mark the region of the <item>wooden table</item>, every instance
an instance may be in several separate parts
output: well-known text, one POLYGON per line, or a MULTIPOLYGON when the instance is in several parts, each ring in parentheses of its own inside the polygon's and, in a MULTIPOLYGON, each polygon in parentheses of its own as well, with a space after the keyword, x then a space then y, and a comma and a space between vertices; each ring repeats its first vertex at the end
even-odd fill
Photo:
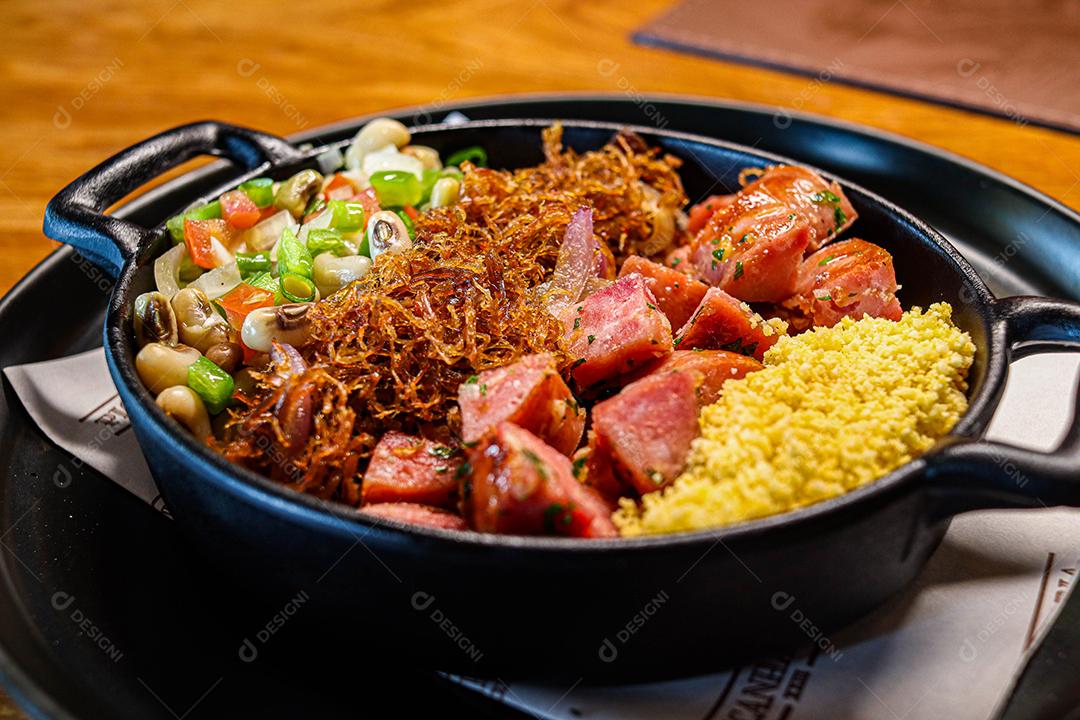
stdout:
POLYGON ((381 109, 498 94, 571 90, 684 93, 745 100, 824 114, 870 125, 938 145, 1002 171, 1080 210, 1080 137, 911 100, 775 72, 632 45, 629 33, 665 8, 672 0, 531 0, 456 0, 362 3, 325 0, 315 3, 220 3, 209 0, 143 0, 139 3, 7 0, 0 35, 3 51, 0 75, 0 288, 4 292, 56 245, 40 234, 43 206, 60 187, 107 156, 157 131, 193 120, 215 118, 284 134, 381 109))

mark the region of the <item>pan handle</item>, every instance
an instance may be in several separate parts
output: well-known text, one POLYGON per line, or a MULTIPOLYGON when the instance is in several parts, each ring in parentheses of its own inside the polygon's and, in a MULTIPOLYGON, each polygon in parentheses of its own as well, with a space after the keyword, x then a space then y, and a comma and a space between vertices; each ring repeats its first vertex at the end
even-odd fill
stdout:
MULTIPOLYGON (((1011 507, 1080 506, 1080 388, 1078 388, 1069 429, 1060 445, 1052 452, 1040 452, 1003 443, 959 437, 949 438, 946 446, 927 458, 927 475, 935 494, 945 501, 941 509, 948 515, 973 509, 1011 507)), ((1080 304, 1043 297, 1018 296, 996 301, 995 308, 999 321, 1004 323, 1010 361, 1033 353, 1063 351, 1080 351, 1080 304)))
POLYGON ((118 276, 123 265, 148 247, 154 233, 137 224, 104 214, 109 207, 150 180, 196 156, 207 155, 224 157, 246 170, 252 170, 266 164, 273 165, 302 159, 303 154, 284 139, 250 129, 212 121, 203 121, 173 128, 121 151, 76 179, 57 194, 47 205, 43 225, 44 235, 74 247, 85 257, 99 265, 114 277, 118 276))

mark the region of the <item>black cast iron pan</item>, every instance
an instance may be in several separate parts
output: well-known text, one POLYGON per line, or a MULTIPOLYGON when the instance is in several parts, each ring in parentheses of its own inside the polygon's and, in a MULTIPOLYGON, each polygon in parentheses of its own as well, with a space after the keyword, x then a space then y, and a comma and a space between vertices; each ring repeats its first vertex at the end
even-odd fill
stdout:
MULTIPOLYGON (((350 638, 360 648, 402 653, 435 667, 506 676, 522 672, 608 679, 654 678, 709 670, 745 656, 806 642, 806 631, 780 612, 795 603, 818 630, 826 633, 868 612, 911 581, 939 542, 953 514, 976 508, 1080 505, 1080 429, 1076 421, 1058 451, 1039 453, 979 440, 999 400, 1009 361, 1023 353, 1075 347, 1080 340, 1080 304, 1029 296, 995 300, 977 274, 939 234, 909 214, 863 188, 841 182, 861 216, 852 232, 882 245, 893 254, 905 307, 945 300, 953 305, 955 321, 970 333, 979 351, 970 379, 970 408, 949 437, 931 452, 859 491, 799 511, 722 529, 649 538, 603 541, 498 536, 419 529, 363 518, 351 510, 299 495, 232 465, 199 445, 160 412, 134 373, 129 310, 132 298, 152 286, 151 260, 166 246, 163 226, 148 230, 100 213, 155 175, 197 154, 224 155, 240 167, 233 183, 261 173, 281 178, 313 163, 316 150, 301 152, 277 137, 216 123, 198 123, 166 132, 118 154, 65 188, 48 206, 44 230, 119 274, 105 323, 105 354, 139 440, 174 518, 207 559, 272 590, 304 588, 320 611, 306 614, 314 637, 350 638)), ((779 161, 777 157, 697 136, 636 127, 645 139, 684 159, 683 178, 691 198, 736 187, 740 169, 779 161)), ((445 152, 468 145, 484 145, 494 166, 516 167, 541 160, 539 132, 548 120, 510 120, 413 128, 415 140, 445 152)), ((592 122, 566 122, 565 142, 580 151, 602 145, 619 126, 592 122)))

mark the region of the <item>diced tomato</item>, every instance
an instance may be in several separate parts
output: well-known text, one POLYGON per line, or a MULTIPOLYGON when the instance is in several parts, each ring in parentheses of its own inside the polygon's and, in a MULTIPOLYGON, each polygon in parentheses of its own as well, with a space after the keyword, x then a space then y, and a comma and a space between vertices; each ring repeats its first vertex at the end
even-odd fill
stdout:
POLYGON ((349 180, 340 174, 335 174, 323 189, 323 194, 326 200, 339 199, 348 199, 352 197, 355 192, 355 188, 349 180))
POLYGON ((354 200, 362 204, 366 218, 370 218, 375 213, 381 210, 374 188, 368 188, 355 195, 354 200))
POLYGON ((216 266, 214 249, 211 240, 214 236, 226 246, 230 236, 227 223, 222 219, 199 220, 184 219, 184 238, 190 257, 195 264, 204 269, 211 269, 216 266))
POLYGON ((260 213, 259 222, 278 213, 281 212, 281 209, 277 207, 272 203, 266 207, 260 209, 260 213))
POLYGON ((335 200, 348 200, 352 198, 354 191, 351 187, 340 187, 333 189, 329 189, 323 192, 323 197, 326 201, 335 200))
POLYGON ((349 188, 355 191, 355 187, 352 182, 345 176, 339 173, 335 173, 324 189, 324 193, 341 188, 349 188))
POLYGON ((265 358, 265 354, 251 349, 241 340, 240 343, 243 354, 242 364, 245 366, 251 366, 256 364, 256 359, 261 355, 265 358))
POLYGON ((231 226, 238 229, 248 229, 257 223, 261 217, 260 209, 256 205, 242 190, 235 190, 223 194, 220 199, 223 219, 231 226))
POLYGON ((228 293, 218 299, 218 303, 225 309, 230 325, 238 330, 242 327, 244 319, 252 311, 260 308, 274 306, 274 297, 273 293, 246 283, 242 283, 228 293))

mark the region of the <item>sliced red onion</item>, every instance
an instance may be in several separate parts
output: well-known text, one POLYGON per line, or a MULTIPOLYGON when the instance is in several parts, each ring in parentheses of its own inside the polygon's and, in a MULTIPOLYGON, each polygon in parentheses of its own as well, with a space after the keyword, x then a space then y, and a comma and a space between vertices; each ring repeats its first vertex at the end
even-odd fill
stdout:
POLYGON ((285 377, 298 376, 307 370, 307 364, 300 353, 293 345, 286 343, 273 342, 269 353, 272 365, 285 377))
POLYGON ((593 223, 592 210, 588 208, 581 208, 574 213, 565 233, 551 280, 545 284, 544 292, 548 297, 548 307, 553 312, 566 305, 577 301, 581 296, 589 279, 596 276, 596 268, 594 254, 597 247, 593 235, 593 223))

